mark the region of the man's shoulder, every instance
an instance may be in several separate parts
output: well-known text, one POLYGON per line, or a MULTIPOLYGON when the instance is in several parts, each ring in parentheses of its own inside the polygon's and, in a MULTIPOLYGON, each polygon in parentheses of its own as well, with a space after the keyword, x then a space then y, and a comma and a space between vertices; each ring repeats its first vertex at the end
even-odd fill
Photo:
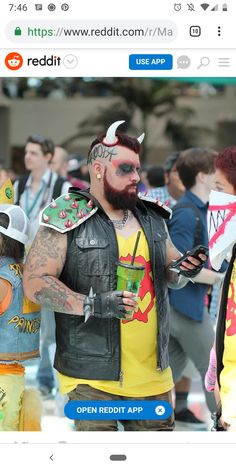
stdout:
POLYGON ((195 212, 195 209, 197 209, 197 205, 195 205, 195 204, 187 194, 184 195, 184 196, 179 199, 172 209, 174 214, 177 212, 180 214, 182 214, 182 213, 186 215, 186 213, 191 214, 195 212))
POLYGON ((87 196, 76 193, 70 192, 71 193, 64 194, 59 197, 51 202, 48 206, 43 209, 40 215, 40 225, 48 227, 58 232, 63 233, 70 231, 74 229, 95 214, 98 208, 97 208, 92 199, 87 196))
POLYGON ((170 219, 172 215, 172 210, 158 199, 159 198, 152 198, 146 194, 139 193, 138 196, 142 203, 146 208, 148 210, 152 211, 159 216, 165 219, 170 219))
POLYGON ((171 227, 175 227, 176 224, 180 224, 187 225, 188 230, 194 231, 196 227, 196 223, 202 226, 202 219, 201 214, 198 207, 190 197, 186 194, 179 199, 176 205, 172 208, 173 214, 172 220, 170 223, 171 227))

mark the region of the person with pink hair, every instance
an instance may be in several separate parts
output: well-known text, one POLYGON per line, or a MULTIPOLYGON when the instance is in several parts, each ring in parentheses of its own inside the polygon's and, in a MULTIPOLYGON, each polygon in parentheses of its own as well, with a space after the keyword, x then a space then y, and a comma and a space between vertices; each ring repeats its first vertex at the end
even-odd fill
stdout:
MULTIPOLYGON (((236 431, 236 295, 235 291, 236 287, 236 241, 233 241, 231 255, 229 265, 223 282, 220 307, 217 325, 216 338, 215 343, 210 354, 210 361, 208 370, 206 374, 205 383, 206 388, 209 392, 215 389, 216 400, 220 399, 221 405, 221 416, 220 421, 225 430, 236 431)), ((217 191, 230 195, 236 195, 236 146, 232 146, 224 149, 218 156, 215 162, 216 171, 215 178, 217 191)))

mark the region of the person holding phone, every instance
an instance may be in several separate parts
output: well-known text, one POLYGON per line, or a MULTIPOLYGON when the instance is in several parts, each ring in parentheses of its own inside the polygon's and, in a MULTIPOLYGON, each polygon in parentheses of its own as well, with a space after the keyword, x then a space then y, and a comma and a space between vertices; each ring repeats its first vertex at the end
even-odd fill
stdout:
MULTIPOLYGON (((207 405, 212 413, 215 409, 215 400, 212 392, 207 392, 204 387, 205 374, 207 369, 210 350, 212 346, 214 337, 213 327, 208 314, 207 299, 207 289, 221 279, 221 275, 210 269, 206 264, 201 272, 195 279, 195 283, 187 285, 179 291, 170 290, 171 324, 169 349, 170 353, 170 362, 175 383, 179 382, 189 357, 195 366, 201 377, 207 405)), ((208 201, 210 192, 215 186, 215 169, 214 164, 217 154, 214 150, 202 148, 193 148, 181 152, 177 162, 177 168, 180 177, 186 189, 185 194, 181 197, 173 211, 173 216, 168 225, 171 238, 178 249, 184 253, 188 247, 196 245, 196 234, 198 239, 198 243, 208 247, 207 217, 208 201)), ((199 427, 194 420, 193 412, 187 408, 187 402, 188 392, 183 392, 182 399, 178 396, 176 420, 183 422, 186 426, 199 427)), ((205 426, 200 423, 200 427, 205 426)))
MULTIPOLYGON (((69 193, 52 202, 41 214, 41 228, 28 255, 24 275, 24 285, 26 293, 30 298, 55 311, 57 347, 54 366, 58 370, 61 393, 67 393, 71 400, 166 400, 171 404, 173 383, 168 354, 169 323, 168 286, 180 288, 199 272, 206 259, 205 254, 200 254, 200 260, 188 254, 176 274, 171 269, 173 261, 181 256, 170 240, 164 219, 170 216, 171 210, 154 200, 144 196, 138 196, 137 189, 140 165, 139 153, 144 135, 134 138, 116 131, 123 121, 119 121, 112 124, 104 134, 93 141, 88 154, 88 163, 91 180, 90 191, 71 188, 69 193), (140 231, 141 235, 135 259, 146 269, 139 298, 132 291, 117 291, 117 262, 131 262, 136 239, 140 231), (130 310, 134 312, 130 321, 130 310)), ((126 420, 123 429, 131 431, 140 430, 161 431, 174 430, 173 413, 168 419, 145 421, 126 420)), ((76 430, 99 431, 117 431, 116 420, 89 420, 75 421, 76 430)))

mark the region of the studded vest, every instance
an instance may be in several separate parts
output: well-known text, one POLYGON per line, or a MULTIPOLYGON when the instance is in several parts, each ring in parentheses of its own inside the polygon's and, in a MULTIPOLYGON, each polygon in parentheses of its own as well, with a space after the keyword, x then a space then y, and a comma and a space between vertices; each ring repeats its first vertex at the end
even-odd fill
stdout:
MULTIPOLYGON (((72 377, 99 380, 118 380, 120 371, 120 320, 115 319, 90 318, 85 324, 84 317, 59 313, 55 314, 57 347, 54 366, 61 373, 72 377)), ((94 293, 98 293, 115 290, 117 285, 116 266, 119 257, 117 240, 113 225, 101 208, 98 204, 98 211, 81 225, 67 233, 68 246, 65 264, 60 280, 72 290, 87 295, 92 287, 94 293)), ((157 340, 158 351, 157 355, 158 363, 157 368, 163 370, 168 367, 169 315, 168 298, 165 261, 167 235, 163 219, 154 205, 138 200, 137 206, 133 212, 143 229, 148 243, 154 283, 154 288, 157 304, 158 327, 157 340)), ((92 198, 88 193, 83 192, 88 198, 92 198)))

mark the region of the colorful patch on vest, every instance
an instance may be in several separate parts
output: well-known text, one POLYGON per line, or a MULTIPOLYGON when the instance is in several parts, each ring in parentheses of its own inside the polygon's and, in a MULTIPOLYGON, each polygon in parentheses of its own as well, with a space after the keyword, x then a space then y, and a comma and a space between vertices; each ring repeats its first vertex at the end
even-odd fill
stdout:
POLYGON ((96 207, 91 199, 89 200, 77 194, 69 193, 70 194, 65 194, 54 200, 41 212, 40 219, 40 225, 52 228, 62 233, 68 232, 78 226, 90 217, 97 211, 97 207, 96 207))

